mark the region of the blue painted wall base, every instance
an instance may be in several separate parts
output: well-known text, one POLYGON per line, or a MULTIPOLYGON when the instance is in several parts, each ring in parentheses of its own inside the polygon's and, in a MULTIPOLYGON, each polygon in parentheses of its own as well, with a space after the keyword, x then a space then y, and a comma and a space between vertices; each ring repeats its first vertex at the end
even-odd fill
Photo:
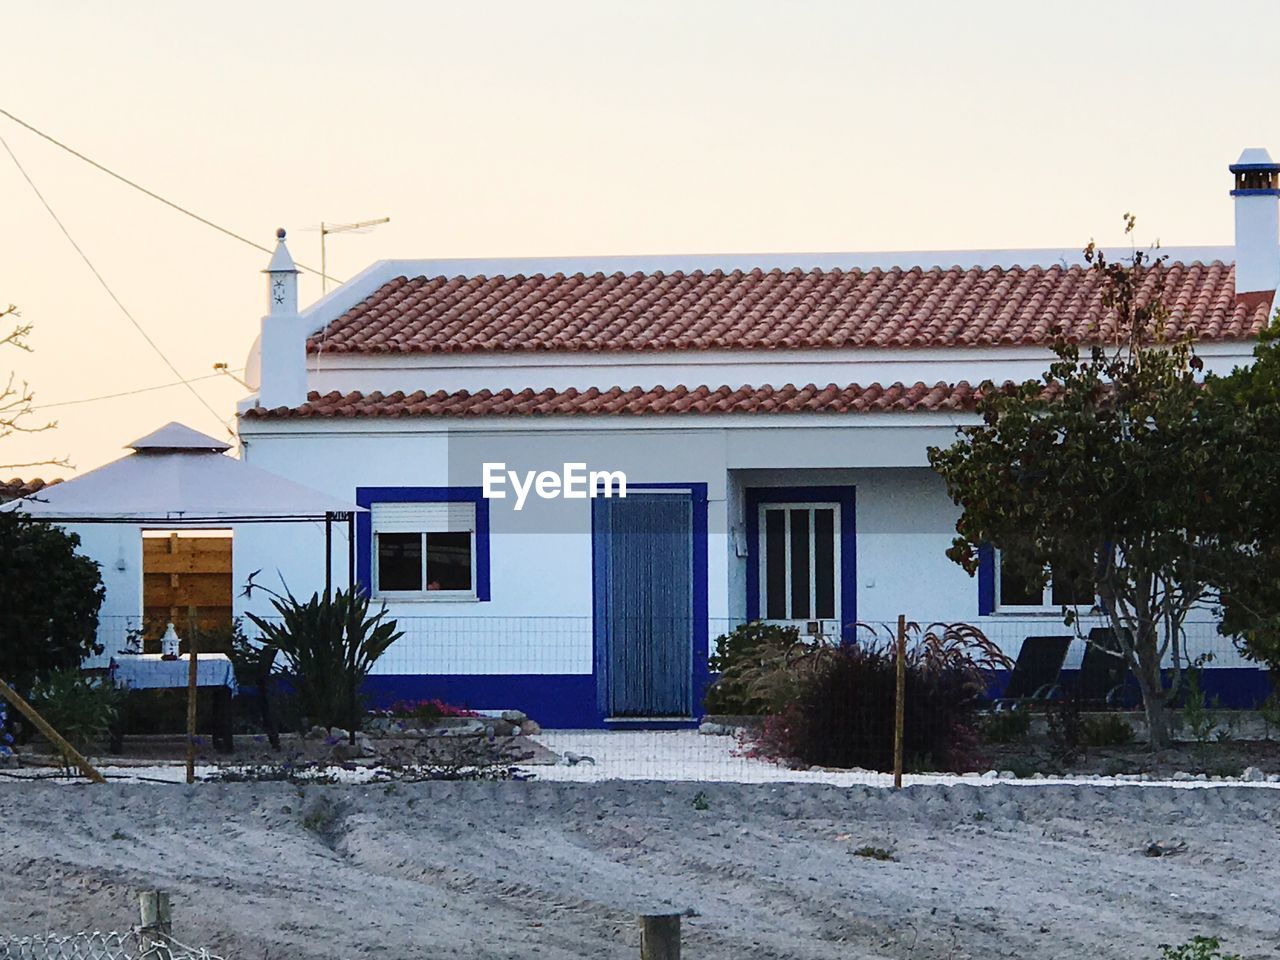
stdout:
POLYGON ((437 698, 452 705, 474 709, 519 709, 544 728, 600 728, 603 724, 596 703, 595 677, 591 674, 567 675, 372 675, 367 679, 364 692, 369 708, 386 708, 398 701, 437 698))
MULTIPOLYGON (((1257 709, 1270 695, 1273 689, 1269 671, 1254 667, 1210 667, 1203 670, 1201 676, 1201 686, 1208 704, 1226 709, 1257 709)), ((994 671, 987 691, 990 698, 997 699, 1002 695, 1008 684, 1010 671, 994 671)), ((1129 676, 1126 688, 1127 706, 1135 706, 1141 702, 1135 681, 1129 676)), ((1062 682, 1072 682, 1078 670, 1064 669, 1060 675, 1062 682)))

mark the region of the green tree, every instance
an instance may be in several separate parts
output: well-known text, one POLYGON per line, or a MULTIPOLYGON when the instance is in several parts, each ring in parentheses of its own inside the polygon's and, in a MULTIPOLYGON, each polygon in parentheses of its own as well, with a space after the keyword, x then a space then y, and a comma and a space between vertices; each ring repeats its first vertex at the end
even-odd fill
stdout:
POLYGON ((77 553, 79 537, 15 512, 0 511, 0 676, 21 692, 29 691, 36 680, 43 680, 59 669, 77 667, 86 656, 103 652, 96 640, 98 613, 105 594, 97 563, 77 553))
MULTIPOLYGON (((928 457, 962 512, 949 556, 974 574, 982 546, 996 547, 1006 568, 1043 586, 1050 576, 1094 587, 1101 614, 1110 622, 1142 692, 1154 750, 1168 744, 1168 702, 1177 692, 1186 658, 1183 626, 1192 607, 1216 599, 1214 566, 1233 546, 1235 505, 1248 482, 1247 430, 1228 407, 1204 392, 1190 338, 1168 338, 1169 311, 1161 298, 1162 259, 1137 252, 1129 262, 1111 263, 1091 244, 1084 253, 1100 284, 1104 312, 1088 345, 1059 338, 1053 348, 1056 358, 1040 381, 982 386, 978 407, 981 424, 959 428, 959 440, 947 449, 931 448, 928 457)), ((1067 623, 1075 622, 1079 610, 1063 609, 1067 623)))
POLYGON ((1249 441, 1243 453, 1250 461, 1243 469, 1247 481, 1234 504, 1238 547, 1219 558, 1214 576, 1220 589, 1222 613, 1219 629, 1223 634, 1234 637, 1245 655, 1270 667, 1274 682, 1280 677, 1280 316, 1260 338, 1251 366, 1237 367, 1228 377, 1207 377, 1206 391, 1220 400, 1244 427, 1249 441))

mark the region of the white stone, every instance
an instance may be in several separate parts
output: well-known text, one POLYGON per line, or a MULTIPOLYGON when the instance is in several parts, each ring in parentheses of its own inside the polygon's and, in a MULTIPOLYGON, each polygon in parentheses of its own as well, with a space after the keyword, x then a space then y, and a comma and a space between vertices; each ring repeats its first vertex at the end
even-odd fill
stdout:
POLYGON ((1266 777, 1262 770, 1255 766, 1249 766, 1244 769, 1241 775, 1241 779, 1248 782, 1261 782, 1265 781, 1266 777))

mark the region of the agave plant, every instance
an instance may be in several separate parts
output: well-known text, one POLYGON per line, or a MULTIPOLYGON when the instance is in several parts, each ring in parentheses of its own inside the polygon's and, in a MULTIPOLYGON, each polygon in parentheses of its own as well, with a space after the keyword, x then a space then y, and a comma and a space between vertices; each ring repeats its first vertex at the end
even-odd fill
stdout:
POLYGON ((301 712, 311 723, 330 728, 341 725, 354 731, 358 726, 358 694, 372 666, 402 634, 395 620, 388 619, 385 606, 371 612, 369 596, 362 591, 337 591, 330 595, 314 594, 307 602, 297 600, 287 589, 283 595, 270 592, 278 618, 265 618, 251 613, 247 615, 260 630, 264 645, 278 650, 286 672, 295 686, 301 712))

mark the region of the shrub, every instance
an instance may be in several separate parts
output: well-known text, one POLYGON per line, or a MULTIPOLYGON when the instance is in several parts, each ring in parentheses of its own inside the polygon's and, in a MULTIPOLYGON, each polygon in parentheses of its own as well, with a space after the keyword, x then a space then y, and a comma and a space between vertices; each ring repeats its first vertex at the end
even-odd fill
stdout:
POLYGON ((1136 734, 1129 722, 1123 717, 1113 714, 1107 714, 1102 716, 1088 717, 1083 720, 1082 741, 1086 747, 1103 747, 1125 745, 1133 742, 1136 734))
MULTIPOLYGON (((893 767, 897 656, 891 647, 871 641, 828 649, 819 664, 797 684, 796 696, 780 711, 766 721, 759 734, 758 751, 762 755, 795 760, 811 765, 891 771, 893 767)), ((1001 656, 979 632, 962 625, 934 625, 907 657, 904 710, 904 757, 928 758, 935 769, 957 771, 972 769, 978 761, 979 707, 986 687, 985 668, 992 656, 1001 656)))
POLYGON ((1226 954, 1221 951, 1219 939, 1215 937, 1196 936, 1190 941, 1179 946, 1160 945, 1162 960, 1244 960, 1239 954, 1226 954))
POLYGON ((1024 710, 1015 709, 991 714, 984 719, 982 726, 982 735, 985 742, 1005 744, 1025 742, 1029 737, 1031 721, 1031 714, 1024 710))
POLYGON ((1063 766, 1071 766, 1080 761, 1084 754, 1085 729, 1079 701, 1076 697, 1068 697, 1052 703, 1046 715, 1049 743, 1049 754, 1052 759, 1063 766))
POLYGON ((1200 668, 1192 668, 1187 671, 1186 678, 1185 699, 1182 711, 1182 720, 1185 727, 1202 750, 1206 746, 1219 726, 1219 717, 1202 690, 1200 668))
POLYGON ((25 695, 37 680, 47 679, 57 670, 77 668, 86 657, 103 652, 96 640, 98 612, 105 595, 97 563, 77 553, 80 537, 18 513, 0 513, 0 676, 25 695))
POLYGON ((885 848, 869 845, 865 845, 852 851, 852 855, 863 858, 880 861, 893 862, 897 862, 897 857, 889 850, 885 848))
MULTIPOLYGON (((264 644, 278 650, 283 659, 285 672, 296 691, 300 710, 310 723, 328 728, 359 725, 358 699, 361 687, 374 662, 401 636, 395 620, 387 620, 385 607, 371 614, 369 597, 362 592, 338 591, 329 596, 314 594, 310 600, 302 603, 289 594, 273 594, 272 601, 280 620, 269 620, 251 613, 247 615, 261 631, 264 644)), ((249 591, 256 586, 250 581, 249 591)))
POLYGON ((471 718, 480 716, 475 711, 453 705, 436 698, 417 700, 403 700, 393 703, 389 708, 373 711, 376 715, 394 718, 409 718, 427 721, 434 721, 448 717, 471 718))
POLYGON ((78 668, 63 668, 36 682, 31 692, 31 704, 52 727, 75 747, 82 751, 95 742, 106 737, 120 710, 125 691, 106 678, 85 676, 78 668))
POLYGON ((717 639, 717 653, 709 658, 710 668, 721 675, 709 688, 704 699, 705 711, 715 714, 755 715, 776 712, 784 708, 795 696, 798 688, 818 667, 831 647, 819 640, 802 639, 795 627, 752 621, 717 639))

